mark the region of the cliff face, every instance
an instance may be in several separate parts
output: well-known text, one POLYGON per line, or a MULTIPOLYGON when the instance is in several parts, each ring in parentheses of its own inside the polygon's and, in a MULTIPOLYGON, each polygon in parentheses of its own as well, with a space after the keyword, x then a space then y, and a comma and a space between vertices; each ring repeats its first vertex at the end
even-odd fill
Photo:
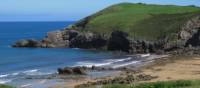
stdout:
POLYGON ((47 33, 47 37, 40 41, 28 40, 21 41, 21 43, 18 42, 13 46, 18 47, 35 47, 52 48, 59 47, 74 48, 95 49, 105 50, 116 51, 122 51, 132 53, 159 53, 170 52, 175 51, 179 49, 185 49, 189 47, 199 47, 200 45, 200 16, 198 16, 191 19, 185 23, 183 27, 181 27, 181 31, 179 31, 176 35, 175 33, 177 39, 172 40, 167 37, 169 36, 167 36, 162 39, 152 42, 153 41, 143 40, 136 40, 133 38, 128 37, 128 33, 117 30, 116 30, 112 32, 110 37, 106 37, 106 36, 101 34, 90 32, 81 32, 76 30, 70 29, 69 29, 62 31, 57 31, 49 32, 47 33))
POLYGON ((117 51, 122 51, 132 53, 160 53, 158 54, 167 53, 183 53, 183 51, 190 51, 193 49, 190 47, 200 47, 200 9, 196 7, 167 6, 151 5, 146 5, 130 4, 124 3, 126 4, 120 4, 112 6, 101 11, 100 12, 85 18, 70 26, 61 31, 55 31, 47 33, 47 37, 42 40, 33 43, 29 41, 24 40, 26 44, 18 42, 13 47, 39 47, 48 48, 59 47, 76 48, 95 49, 117 51), (27 44, 35 44, 33 45, 27 45, 27 44))
POLYGON ((199 46, 200 44, 200 16, 198 16, 188 21, 184 27, 183 27, 181 32, 180 35, 181 39, 186 41, 186 46, 192 45, 193 46, 199 46))

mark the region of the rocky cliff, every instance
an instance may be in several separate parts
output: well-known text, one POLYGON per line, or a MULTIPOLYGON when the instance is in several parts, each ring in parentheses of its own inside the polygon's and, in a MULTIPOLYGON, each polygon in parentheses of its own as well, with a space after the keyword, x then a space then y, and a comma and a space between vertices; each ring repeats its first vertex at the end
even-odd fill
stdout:
POLYGON ((124 3, 122 4, 114 5, 99 12, 91 16, 87 17, 68 27, 62 30, 50 32, 48 32, 46 37, 40 41, 30 40, 22 40, 17 42, 12 47, 34 47, 51 48, 58 47, 75 48, 94 49, 116 51, 122 51, 132 53, 156 53, 160 54, 165 53, 177 53, 181 54, 193 51, 198 54, 198 48, 200 45, 200 9, 196 7, 167 6, 151 5, 147 5, 141 4, 143 5, 133 4, 124 3), (143 18, 139 20, 137 17, 143 18), (137 11, 142 8, 142 11, 137 11), (112 15, 114 18, 116 19, 112 19, 112 15), (135 19, 135 22, 131 21, 135 19), (107 23, 108 20, 111 23, 107 23), (100 31, 99 28, 103 28, 100 31), (127 17, 120 17, 125 16, 127 17))
POLYGON ((159 53, 170 52, 175 51, 179 49, 184 49, 193 47, 197 47, 197 49, 200 45, 200 16, 197 16, 187 21, 181 29, 181 31, 176 34, 177 39, 171 41, 166 37, 160 40, 155 41, 155 42, 144 40, 134 40, 133 38, 129 38, 129 37, 128 33, 117 30, 116 30, 112 32, 110 37, 107 37, 103 35, 97 33, 87 32, 82 32, 75 30, 71 29, 67 29, 63 31, 57 31, 49 32, 47 33, 47 37, 40 41, 32 40, 23 40, 16 42, 17 43, 12 46, 17 47, 32 47, 53 48, 59 47, 74 48, 95 49, 107 50, 114 51, 122 51, 132 53, 159 53))

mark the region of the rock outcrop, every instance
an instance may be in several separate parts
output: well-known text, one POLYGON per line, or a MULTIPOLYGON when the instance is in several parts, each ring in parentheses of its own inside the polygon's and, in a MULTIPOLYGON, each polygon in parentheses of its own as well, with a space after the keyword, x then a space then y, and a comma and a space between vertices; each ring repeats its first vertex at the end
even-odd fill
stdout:
POLYGON ((77 48, 94 49, 98 49, 103 48, 106 44, 107 40, 102 37, 101 35, 92 33, 90 32, 82 32, 84 33, 79 33, 76 37, 72 38, 70 42, 70 47, 77 48))
POLYGON ((195 17, 186 22, 182 27, 180 32, 176 34, 177 39, 173 41, 168 42, 164 45, 168 47, 166 48, 165 46, 165 51, 172 52, 175 54, 191 54, 191 52, 196 51, 194 52, 199 51, 196 49, 200 49, 197 47, 200 47, 200 16, 196 16, 198 17, 195 17))
POLYGON ((85 75, 86 73, 86 68, 82 67, 73 67, 69 68, 71 67, 67 67, 62 69, 60 68, 58 68, 58 74, 63 75, 85 75))
POLYGON ((198 17, 195 17, 191 19, 187 22, 186 22, 184 26, 182 26, 181 31, 179 33, 179 39, 186 41, 192 37, 195 33, 197 33, 200 28, 200 16, 196 16, 198 17))
POLYGON ((46 38, 42 40, 42 44, 44 44, 40 47, 48 47, 46 48, 50 47, 52 48, 55 47, 68 47, 69 45, 69 41, 65 39, 63 35, 64 35, 63 31, 54 31, 52 32, 48 32, 46 38))
POLYGON ((79 67, 72 67, 58 68, 57 70, 58 74, 63 75, 86 75, 87 72, 96 71, 103 71, 118 70, 122 70, 122 68, 115 69, 107 67, 95 67, 97 66, 87 67, 83 66, 81 67, 77 66, 79 67))
POLYGON ((42 44, 38 41, 33 39, 29 39, 27 40, 21 40, 17 41, 14 45, 11 46, 13 47, 40 47, 41 45, 42 44))

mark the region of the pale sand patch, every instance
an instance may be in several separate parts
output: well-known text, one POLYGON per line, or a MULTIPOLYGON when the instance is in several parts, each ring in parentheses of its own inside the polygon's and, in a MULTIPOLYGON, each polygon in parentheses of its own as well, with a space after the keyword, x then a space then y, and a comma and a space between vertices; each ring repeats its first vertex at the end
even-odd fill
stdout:
POLYGON ((192 57, 185 59, 183 56, 182 58, 184 59, 181 59, 175 60, 170 63, 164 64, 164 63, 160 65, 155 65, 150 68, 145 69, 141 70, 144 71, 141 73, 148 74, 154 76, 158 76, 158 78, 151 80, 151 82, 160 81, 178 80, 191 80, 200 79, 200 57, 192 57))

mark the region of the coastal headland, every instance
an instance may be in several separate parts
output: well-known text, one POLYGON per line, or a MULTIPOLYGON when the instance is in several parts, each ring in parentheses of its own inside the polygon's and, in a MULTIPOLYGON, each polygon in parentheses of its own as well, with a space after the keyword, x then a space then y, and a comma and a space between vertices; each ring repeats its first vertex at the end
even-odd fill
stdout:
MULTIPOLYGON (((199 60, 200 50, 200 8, 193 6, 158 5, 139 3, 135 4, 131 3, 121 3, 119 4, 113 5, 98 12, 90 16, 86 17, 71 25, 61 30, 56 31, 48 32, 46 38, 39 40, 27 39, 18 41, 11 46, 16 47, 23 47, 46 48, 76 48, 97 50, 112 51, 117 51, 124 52, 128 54, 144 54, 144 57, 151 57, 151 55, 155 55, 168 56, 166 57, 155 58, 148 60, 148 59, 136 69, 131 68, 136 67, 131 64, 121 68, 99 67, 95 65, 91 67, 62 67, 58 69, 58 74, 62 76, 71 75, 76 75, 87 76, 80 79, 62 84, 50 88, 97 88, 116 88, 114 87, 104 87, 104 85, 120 84, 121 85, 133 85, 142 83, 163 81, 180 80, 196 80, 200 79, 199 70, 199 66, 200 58, 199 60), (109 71, 113 72, 117 71, 115 75, 110 74, 106 76, 98 78, 88 78, 86 70, 89 72, 94 70, 99 72, 104 71, 109 71)), ((133 88, 141 88, 139 87, 130 87, 133 88)), ((101 73, 105 74, 106 72, 101 73)))

